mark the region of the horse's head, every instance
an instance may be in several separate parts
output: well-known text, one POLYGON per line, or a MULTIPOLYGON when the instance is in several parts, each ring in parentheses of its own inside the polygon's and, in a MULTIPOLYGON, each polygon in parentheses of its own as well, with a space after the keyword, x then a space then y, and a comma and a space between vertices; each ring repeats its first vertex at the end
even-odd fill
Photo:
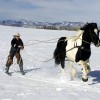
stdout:
POLYGON ((84 30, 84 33, 85 31, 88 36, 89 34, 89 37, 92 43, 94 43, 94 45, 98 47, 99 46, 100 46, 99 33, 99 31, 96 23, 86 23, 81 29, 82 30, 84 30))

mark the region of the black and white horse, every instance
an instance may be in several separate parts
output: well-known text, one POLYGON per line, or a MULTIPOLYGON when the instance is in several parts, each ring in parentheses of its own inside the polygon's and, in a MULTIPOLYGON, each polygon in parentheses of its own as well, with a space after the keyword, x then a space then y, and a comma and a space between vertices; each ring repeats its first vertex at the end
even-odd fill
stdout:
POLYGON ((91 43, 92 43, 97 47, 99 47, 100 45, 99 35, 99 31, 96 23, 87 23, 81 28, 80 29, 75 36, 69 38, 65 37, 61 37, 58 41, 57 46, 54 52, 55 63, 57 64, 61 64, 62 70, 63 74, 64 73, 65 63, 65 58, 67 57, 70 62, 71 72, 71 76, 73 79, 76 75, 76 71, 74 67, 73 68, 73 63, 75 62, 82 66, 82 79, 84 82, 88 81, 88 77, 87 75, 90 71, 90 67, 89 60, 91 53, 91 43))

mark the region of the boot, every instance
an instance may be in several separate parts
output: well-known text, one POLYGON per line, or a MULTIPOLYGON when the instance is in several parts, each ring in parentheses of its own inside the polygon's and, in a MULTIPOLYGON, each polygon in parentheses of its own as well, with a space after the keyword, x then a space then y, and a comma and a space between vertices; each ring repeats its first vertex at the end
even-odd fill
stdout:
POLYGON ((23 70, 23 62, 22 57, 19 64, 20 71, 22 75, 25 75, 25 72, 23 70))
POLYGON ((9 67, 6 63, 5 73, 9 73, 9 67))
POLYGON ((6 66, 5 71, 5 73, 9 75, 10 77, 12 74, 13 73, 9 73, 9 66, 6 66))

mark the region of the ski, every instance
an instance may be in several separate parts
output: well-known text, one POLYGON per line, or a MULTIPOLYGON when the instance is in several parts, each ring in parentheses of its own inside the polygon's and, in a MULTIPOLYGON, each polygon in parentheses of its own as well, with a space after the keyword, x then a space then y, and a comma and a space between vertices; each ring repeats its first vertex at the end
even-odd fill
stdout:
POLYGON ((20 74, 25 75, 25 72, 23 71, 20 72, 22 73, 20 74))
POLYGON ((5 72, 7 75, 12 76, 12 72, 5 72))

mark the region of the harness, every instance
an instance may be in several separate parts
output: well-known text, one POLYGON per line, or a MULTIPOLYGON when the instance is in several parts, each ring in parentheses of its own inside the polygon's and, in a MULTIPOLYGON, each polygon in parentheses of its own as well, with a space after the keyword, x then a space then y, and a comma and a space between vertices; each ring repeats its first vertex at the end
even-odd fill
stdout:
MULTIPOLYGON (((80 48, 86 51, 90 51, 90 49, 85 48, 87 47, 81 46, 77 46, 77 42, 74 42, 74 48, 80 48)), ((79 36, 74 36, 76 37, 74 41, 77 41, 75 40, 79 39, 88 44, 91 44, 95 42, 92 42, 91 43, 81 39, 80 36, 84 33, 80 33, 82 34, 79 34, 79 36)), ((100 43, 98 39, 98 42, 96 46, 96 47, 100 46, 100 43)), ((92 35, 91 31, 90 34, 92 41, 93 41, 93 39, 91 33, 92 35)), ((68 39, 74 38, 72 37, 68 39)), ((99 33, 98 32, 98 34, 99 34, 99 33)), ((69 50, 68 49, 68 51, 69 51, 69 50)))
MULTIPOLYGON (((64 42, 69 40, 69 39, 76 38, 74 39, 74 47, 73 47, 65 52, 68 52, 74 49, 74 48, 79 48, 87 52, 90 52, 90 49, 87 49, 86 47, 82 46, 81 45, 79 46, 78 46, 76 41, 78 39, 82 40, 84 42, 88 44, 92 44, 92 42, 91 43, 84 40, 83 40, 80 37, 84 33, 79 34, 78 36, 74 36, 74 37, 67 38, 66 40, 64 40, 64 42)), ((54 57, 43 62, 47 62, 55 58, 54 57)), ((100 43, 98 39, 98 44, 96 46, 100 46, 100 43)), ((91 32, 90 32, 90 35, 93 42, 93 40, 91 35, 91 32)), ((63 55, 63 53, 59 54, 56 57, 60 55, 63 55)), ((61 40, 62 41, 62 40, 61 40)), ((60 42, 60 41, 59 41, 60 42)), ((94 42, 93 43, 94 43, 94 42)))
POLYGON ((79 48, 87 52, 91 51, 89 50, 91 49, 88 49, 83 46, 76 46, 72 49, 77 48, 79 48))

